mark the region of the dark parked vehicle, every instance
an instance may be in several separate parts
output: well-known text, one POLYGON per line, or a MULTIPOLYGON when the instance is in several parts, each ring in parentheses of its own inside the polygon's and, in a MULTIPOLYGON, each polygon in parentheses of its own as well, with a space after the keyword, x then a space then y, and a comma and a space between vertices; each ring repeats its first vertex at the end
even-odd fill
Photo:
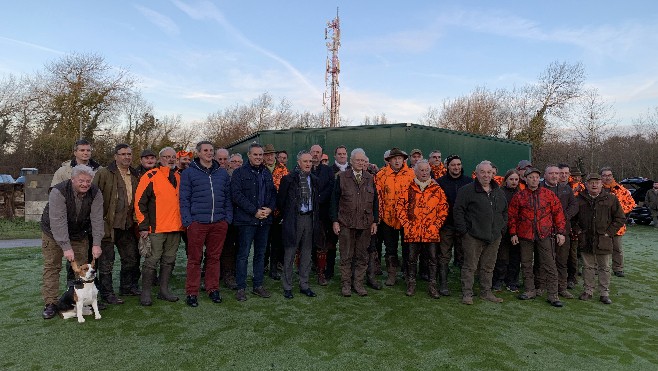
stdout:
POLYGON ((639 206, 644 201, 647 191, 653 187, 653 180, 641 177, 635 177, 623 179, 620 183, 629 190, 633 198, 638 206, 633 209, 629 215, 629 219, 638 224, 648 225, 653 221, 651 212, 647 207, 639 206))

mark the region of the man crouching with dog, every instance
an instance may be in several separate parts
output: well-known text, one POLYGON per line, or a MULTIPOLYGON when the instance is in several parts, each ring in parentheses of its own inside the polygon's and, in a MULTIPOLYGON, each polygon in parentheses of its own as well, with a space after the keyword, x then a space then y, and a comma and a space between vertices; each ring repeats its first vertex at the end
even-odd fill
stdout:
POLYGON ((92 256, 97 259, 101 254, 100 244, 104 234, 103 209, 103 200, 101 192, 92 182, 94 171, 91 167, 84 165, 76 165, 72 170, 71 179, 54 185, 50 191, 48 203, 45 208, 41 218, 42 240, 42 252, 44 261, 42 295, 45 305, 42 318, 47 319, 53 318, 57 313, 57 306, 60 290, 59 285, 63 256, 70 262, 76 261, 78 265, 87 264, 88 260, 88 237, 90 230, 93 239, 92 256))

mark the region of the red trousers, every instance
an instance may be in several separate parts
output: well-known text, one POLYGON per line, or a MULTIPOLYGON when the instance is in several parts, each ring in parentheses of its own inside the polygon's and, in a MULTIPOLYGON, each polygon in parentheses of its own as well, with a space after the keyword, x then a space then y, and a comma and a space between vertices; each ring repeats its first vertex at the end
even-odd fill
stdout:
POLYGON ((204 224, 193 222, 187 229, 188 246, 186 276, 186 286, 185 290, 187 295, 198 295, 200 287, 201 273, 201 261, 203 257, 203 247, 206 246, 206 253, 205 288, 208 293, 219 290, 220 264, 220 258, 228 228, 228 224, 224 221, 214 223, 204 224))

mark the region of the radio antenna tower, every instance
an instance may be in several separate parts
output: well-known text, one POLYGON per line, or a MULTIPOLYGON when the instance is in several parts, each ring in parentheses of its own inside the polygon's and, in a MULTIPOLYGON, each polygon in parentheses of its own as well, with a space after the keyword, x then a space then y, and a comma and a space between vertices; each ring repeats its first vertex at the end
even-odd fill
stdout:
POLYGON ((339 109, 340 103, 340 95, 338 91, 339 83, 340 63, 338 55, 338 51, 340 47, 340 24, 337 7, 336 18, 331 21, 327 22, 327 26, 325 29, 325 38, 328 51, 327 55, 326 64, 325 82, 326 88, 323 98, 324 116, 323 125, 326 125, 326 117, 329 116, 329 127, 338 127, 340 123, 339 109))

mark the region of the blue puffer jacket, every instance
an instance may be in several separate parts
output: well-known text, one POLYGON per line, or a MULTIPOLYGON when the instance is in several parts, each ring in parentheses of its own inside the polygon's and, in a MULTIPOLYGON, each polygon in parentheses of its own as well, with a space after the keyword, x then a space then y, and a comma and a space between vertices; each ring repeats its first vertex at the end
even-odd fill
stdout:
POLYGON ((252 167, 248 161, 241 167, 234 170, 231 179, 231 192, 234 209, 234 219, 233 224, 237 226, 243 226, 248 225, 255 226, 271 224, 273 216, 272 213, 266 219, 260 220, 254 216, 260 207, 267 207, 274 211, 276 204, 276 198, 277 194, 270 171, 265 166, 261 165, 257 168, 252 167), (259 202, 259 194, 261 190, 261 184, 265 187, 262 190, 264 198, 263 202, 259 202))
POLYGON ((183 225, 187 227, 195 221, 204 224, 221 221, 225 221, 230 224, 233 219, 233 206, 231 201, 230 182, 230 178, 227 171, 219 166, 218 162, 213 160, 211 169, 207 169, 200 165, 200 161, 197 157, 181 174, 179 195, 182 221, 183 225))

